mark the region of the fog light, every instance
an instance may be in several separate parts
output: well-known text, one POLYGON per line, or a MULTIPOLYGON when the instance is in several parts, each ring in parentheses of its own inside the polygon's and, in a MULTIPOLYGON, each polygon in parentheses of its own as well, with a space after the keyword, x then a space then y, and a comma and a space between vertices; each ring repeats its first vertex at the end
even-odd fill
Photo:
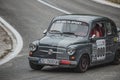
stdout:
POLYGON ((32 52, 30 50, 29 55, 30 56, 32 56, 32 52))
POLYGON ((73 56, 70 57, 71 60, 75 60, 75 57, 73 56))

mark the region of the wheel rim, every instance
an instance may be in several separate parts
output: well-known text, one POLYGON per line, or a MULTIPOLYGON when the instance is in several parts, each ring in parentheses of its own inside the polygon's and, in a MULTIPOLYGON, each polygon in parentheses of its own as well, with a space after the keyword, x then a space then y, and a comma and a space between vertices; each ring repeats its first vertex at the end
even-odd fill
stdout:
POLYGON ((83 71, 87 70, 88 66, 88 60, 87 56, 83 56, 83 58, 81 60, 81 67, 83 71))

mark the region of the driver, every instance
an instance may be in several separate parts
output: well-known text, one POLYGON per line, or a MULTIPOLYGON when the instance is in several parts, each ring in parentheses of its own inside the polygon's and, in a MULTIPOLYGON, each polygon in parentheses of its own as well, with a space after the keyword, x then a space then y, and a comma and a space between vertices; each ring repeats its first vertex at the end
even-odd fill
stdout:
POLYGON ((96 24, 94 28, 92 29, 91 34, 91 38, 93 35, 98 38, 103 36, 102 30, 99 24, 96 24))

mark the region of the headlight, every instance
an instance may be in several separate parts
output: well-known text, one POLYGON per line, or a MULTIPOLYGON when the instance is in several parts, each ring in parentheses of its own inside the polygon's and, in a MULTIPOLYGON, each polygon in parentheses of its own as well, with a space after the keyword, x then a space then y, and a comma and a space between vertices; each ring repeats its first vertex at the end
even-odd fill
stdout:
POLYGON ((67 48, 67 52, 69 55, 73 55, 75 53, 75 49, 69 48, 68 50, 67 48))
POLYGON ((32 43, 29 45, 30 52, 31 51, 35 51, 37 49, 37 45, 36 45, 32 43))

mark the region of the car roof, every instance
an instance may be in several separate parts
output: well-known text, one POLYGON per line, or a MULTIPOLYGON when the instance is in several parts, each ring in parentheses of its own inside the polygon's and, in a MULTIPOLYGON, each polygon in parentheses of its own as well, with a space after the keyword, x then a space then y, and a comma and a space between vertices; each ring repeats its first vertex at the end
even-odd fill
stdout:
POLYGON ((69 14, 67 15, 59 16, 53 19, 56 20, 62 20, 60 19, 65 20, 74 20, 81 21, 89 23, 94 20, 106 18, 106 17, 101 16, 97 15, 85 14, 69 14))

